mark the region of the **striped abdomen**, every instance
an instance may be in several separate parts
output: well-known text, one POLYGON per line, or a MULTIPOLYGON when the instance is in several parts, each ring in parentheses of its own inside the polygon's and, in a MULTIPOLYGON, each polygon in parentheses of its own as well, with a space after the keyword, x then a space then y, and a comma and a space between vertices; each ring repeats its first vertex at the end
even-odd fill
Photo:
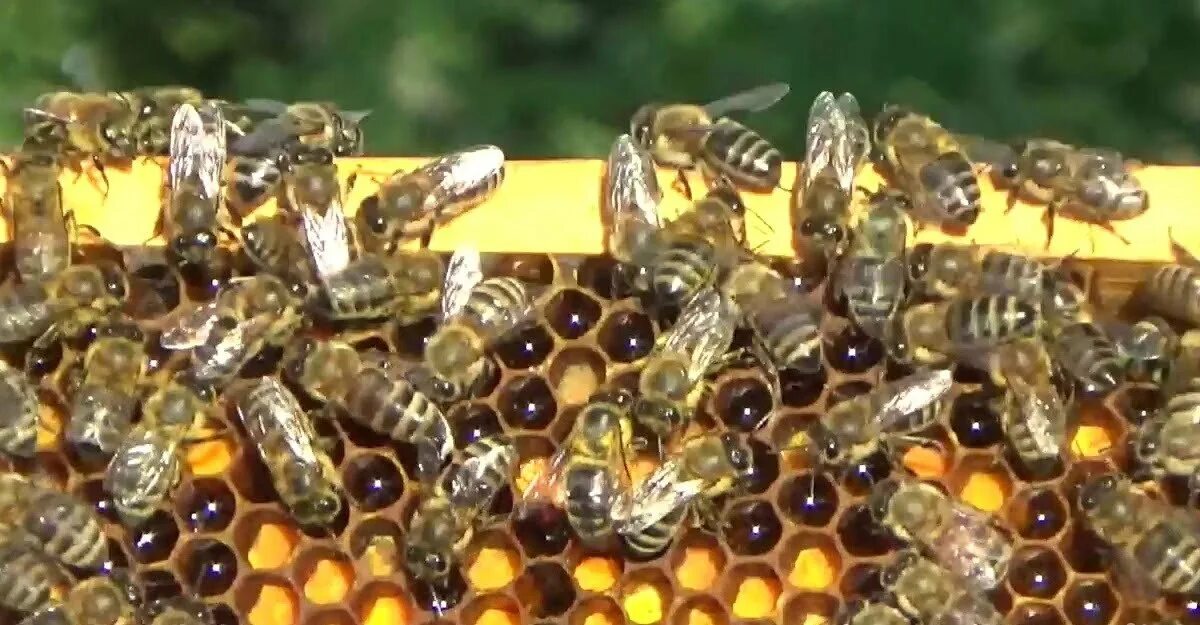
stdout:
POLYGON ((452 186, 443 194, 439 194, 437 198, 438 202, 433 208, 433 224, 443 224, 466 211, 479 205, 490 198, 502 183, 505 177, 505 168, 501 166, 479 180, 475 180, 469 185, 452 186))
POLYGON ((789 298, 752 309, 748 317, 762 339, 775 365, 782 368, 792 368, 804 371, 814 371, 821 366, 821 348, 820 317, 810 309, 789 298))
POLYGON ((351 382, 350 389, 343 401, 345 410, 352 420, 376 432, 401 442, 415 442, 428 436, 431 430, 444 417, 440 409, 407 381, 399 377, 389 376, 379 369, 365 369, 351 382))
POLYGON ((945 326, 946 334, 957 348, 964 349, 992 347, 1017 339, 1035 335, 1040 325, 1038 310, 1025 300, 1012 296, 979 296, 953 300, 946 311, 945 326))
POLYGON ((946 152, 939 155, 932 161, 921 167, 918 173, 918 181, 921 186, 925 196, 936 204, 932 207, 942 219, 956 224, 969 225, 975 223, 981 209, 981 195, 977 179, 969 163, 960 152, 946 152))
MULTIPOLYGON (((516 450, 511 436, 500 434, 478 439, 465 447, 462 451, 464 462, 474 461, 480 464, 467 471, 471 477, 469 487, 447 494, 453 506, 470 507, 487 507, 495 495, 508 486, 516 461, 516 450)), ((463 483, 460 479, 455 482, 463 483)))
POLYGON ((780 152, 758 133, 732 119, 720 118, 705 137, 702 146, 703 157, 707 164, 732 180, 736 185, 758 190, 766 191, 776 188, 780 182, 782 159, 780 152))
POLYGON ((0 544, 0 606, 22 612, 32 612, 44 606, 50 600, 52 587, 64 580, 62 573, 41 551, 31 545, 10 538, 0 544))
POLYGON ((1145 294, 1149 304, 1155 311, 1194 324, 1200 324, 1200 269, 1191 266, 1179 265, 1166 265, 1156 270, 1147 281, 1145 288, 1145 294))
POLYGON ((582 540, 601 540, 612 534, 614 523, 612 505, 621 494, 616 492, 619 483, 610 473, 610 467, 605 459, 590 458, 576 456, 567 470, 564 477, 565 503, 564 508, 568 521, 582 540))
POLYGON ((1063 365, 1076 381, 1083 392, 1091 396, 1104 395, 1114 390, 1124 377, 1124 366, 1114 343, 1099 327, 1091 323, 1082 322, 1069 325, 1055 333, 1054 342, 1055 360, 1063 365))
POLYGON ((108 558, 108 547, 100 520, 90 506, 64 493, 49 492, 35 498, 26 512, 23 524, 24 530, 38 542, 46 553, 71 566, 88 569, 98 569, 108 558))
POLYGON ((623 540, 630 551, 637 557, 646 558, 656 555, 664 551, 671 542, 679 533, 689 507, 685 505, 675 507, 655 523, 636 534, 622 534, 623 540))
POLYGON ((367 255, 353 262, 342 271, 328 278, 324 289, 320 289, 315 303, 318 313, 332 319, 370 319, 386 317, 393 311, 399 296, 391 269, 379 256, 367 255))
POLYGON ((3 291, 0 295, 0 343, 12 343, 34 339, 46 331, 54 321, 54 307, 49 304, 47 291, 39 284, 19 284, 3 291))
POLYGON ((717 269, 716 264, 716 251, 710 243, 700 238, 688 238, 677 240, 659 251, 655 256, 650 266, 652 291, 662 302, 681 304, 714 280, 717 269))
POLYGON ((1145 568, 1155 582, 1166 592, 1189 594, 1200 592, 1200 544, 1195 533, 1166 518, 1160 520, 1135 539, 1131 546, 1134 559, 1145 568))
POLYGON ((894 258, 881 260, 876 258, 862 256, 846 258, 841 267, 837 279, 837 287, 845 299, 850 317, 868 336, 883 339, 887 322, 894 316, 904 297, 905 269, 901 260, 894 258))
POLYGON ((36 391, 22 371, 0 363, 0 452, 11 456, 29 458, 35 455, 39 407, 36 391))
POLYGON ((471 325, 483 334, 486 343, 495 340, 512 330, 524 321, 533 302, 530 293, 521 280, 510 277, 495 277, 482 281, 472 289, 465 303, 461 314, 471 320, 471 325))
POLYGON ((981 288, 987 293, 1012 295, 1031 300, 1042 298, 1043 286, 1047 281, 1046 266, 1038 260, 1024 256, 1002 252, 991 251, 986 254, 981 262, 981 288))
POLYGON ((133 415, 137 402, 134 397, 120 389, 98 384, 85 384, 75 394, 65 437, 69 444, 84 455, 97 455, 106 459, 115 452, 131 430, 133 415))
MULTIPOLYGON (((1026 469, 1040 475, 1047 472, 1060 459, 1062 443, 1067 439, 1067 417, 1065 409, 1054 411, 1062 407, 1056 398, 1046 397, 1043 401, 1048 408, 1033 413, 1029 412, 1027 404, 1021 404, 1021 398, 1011 393, 1005 399, 1006 405, 1002 413, 1003 427, 1010 448, 1026 469)), ((1057 393, 1052 389, 1045 389, 1050 393, 1057 393)), ((1038 392, 1037 388, 1030 392, 1038 392)))

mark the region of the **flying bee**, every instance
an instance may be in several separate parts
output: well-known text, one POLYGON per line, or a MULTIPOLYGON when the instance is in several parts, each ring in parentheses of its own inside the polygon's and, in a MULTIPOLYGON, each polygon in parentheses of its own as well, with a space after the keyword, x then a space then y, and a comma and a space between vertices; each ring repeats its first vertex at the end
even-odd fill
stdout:
POLYGON ((60 274, 71 262, 73 217, 64 209, 61 186, 58 180, 62 170, 61 157, 52 150, 30 144, 13 155, 11 164, 5 166, 8 176, 4 201, 13 232, 14 260, 18 274, 23 282, 45 282, 60 274))
POLYGON ((375 193, 363 200, 356 215, 356 223, 368 249, 385 254, 394 252, 400 243, 409 239, 420 239, 426 248, 435 227, 446 223, 465 212, 485 202, 495 194, 505 178, 505 155, 501 149, 493 145, 477 145, 439 157, 412 171, 394 173, 383 182, 375 193))
POLYGON ((310 263, 307 250, 299 232, 286 216, 277 214, 266 218, 259 219, 242 227, 240 234, 242 244, 240 249, 257 271, 275 276, 289 285, 297 298, 304 298, 307 294, 309 284, 316 282, 310 263))
POLYGON ((869 392, 845 400, 829 408, 822 417, 794 439, 784 443, 784 449, 801 449, 807 452, 813 465, 836 470, 847 470, 881 450, 897 458, 901 449, 915 445, 933 447, 938 443, 919 435, 937 422, 943 407, 943 399, 953 385, 951 371, 944 369, 919 371, 898 380, 881 384, 869 392))
POLYGON ((898 553, 881 571, 881 582, 902 612, 923 625, 999 625, 1004 622, 1003 616, 984 595, 974 591, 953 574, 935 562, 923 557, 915 550, 907 549, 898 553))
POLYGON ((775 104, 789 92, 790 88, 786 83, 774 83, 750 89, 704 105, 651 103, 640 107, 631 118, 630 133, 637 144, 649 151, 655 162, 660 165, 679 169, 685 192, 690 196, 690 189, 682 172, 698 166, 713 177, 726 176, 740 186, 762 191, 774 190, 779 184, 782 160, 780 153, 756 132, 725 116, 735 112, 758 112, 775 104))
POLYGON ((976 295, 958 297, 938 302, 924 303, 909 307, 889 328, 890 334, 887 342, 894 358, 901 362, 936 363, 949 359, 971 362, 999 345, 1036 335, 1042 326, 1042 318, 1036 305, 1019 297, 1006 295, 976 295))
POLYGON ((71 265, 47 283, 24 283, 10 286, 0 292, 0 344, 21 342, 36 339, 29 353, 43 350, 62 337, 81 337, 86 329, 123 305, 129 292, 129 278, 118 264, 105 260, 100 260, 94 263, 71 265))
POLYGON ((861 116, 857 100, 848 92, 836 97, 830 92, 822 92, 816 98, 809 112, 804 165, 793 187, 792 202, 801 239, 831 259, 840 256, 844 250, 849 233, 851 205, 855 176, 868 154, 870 147, 869 132, 861 116))
POLYGON ((1118 572, 1140 589, 1183 594, 1193 594, 1200 591, 1200 527, 1188 511, 1174 508, 1141 492, 1129 478, 1113 473, 1092 476, 1079 489, 1076 502, 1085 526, 1111 547, 1113 562, 1118 572))
POLYGON ((731 345, 739 316, 737 308, 728 297, 715 289, 707 289, 697 294, 683 309, 675 325, 662 337, 644 364, 638 378, 639 397, 633 407, 633 418, 659 439, 661 449, 675 432, 683 432, 707 389, 702 380, 711 370, 724 364, 723 360, 731 345))
POLYGON ((352 260, 340 270, 323 278, 321 287, 310 292, 306 305, 308 312, 321 319, 342 321, 396 318, 402 323, 411 323, 426 317, 435 311, 443 295, 442 283, 444 272, 443 262, 439 256, 427 249, 411 250, 399 250, 390 257, 366 252, 352 260))
POLYGON ((209 402, 186 377, 176 376, 155 390, 143 403, 141 419, 117 449, 107 467, 104 484, 122 521, 129 527, 136 527, 149 518, 168 497, 180 480, 182 473, 181 445, 205 439, 193 435, 204 423, 209 402))
POLYGON ((517 459, 517 452, 511 439, 504 434, 478 439, 463 450, 464 460, 431 494, 420 501, 408 525, 404 555, 406 568, 413 577, 429 585, 435 593, 446 584, 455 569, 465 556, 476 532, 498 521, 489 516, 489 510, 497 494, 509 484, 517 459))
POLYGON ((1172 240, 1172 250, 1181 261, 1177 264, 1162 264, 1149 276, 1141 287, 1143 299, 1153 311, 1194 325, 1200 325, 1200 260, 1177 242, 1172 240))
POLYGON ((111 576, 95 576, 72 584, 66 592, 61 603, 45 607, 29 615, 18 625, 137 625, 142 623, 139 613, 141 593, 127 573, 121 571, 111 576))
POLYGON ((1100 397, 1110 393, 1125 380, 1125 363, 1120 354, 1117 346, 1100 325, 1090 322, 1077 322, 1056 329, 1051 343, 1055 359, 1071 377, 1082 394, 1089 397, 1100 397))
POLYGON ((909 619, 896 608, 885 603, 862 601, 852 601, 840 611, 836 620, 837 625, 911 625, 909 619))
POLYGON ((337 157, 360 156, 365 146, 362 124, 372 111, 366 110, 354 111, 342 110, 332 102, 298 102, 290 104, 266 99, 247 99, 243 105, 252 111, 272 114, 276 117, 262 121, 237 142, 237 152, 264 152, 293 143, 329 149, 337 157))
POLYGON ((996 384, 1005 389, 1001 414, 1001 424, 1014 455, 1027 470, 1036 475, 1047 475, 1057 466, 1067 439, 1068 415, 1067 408, 1053 381, 1053 363, 1041 341, 1030 339, 1015 342, 998 348, 995 356, 996 384))
POLYGON ((545 468, 523 493, 519 514, 524 514, 539 505, 551 505, 563 509, 569 523, 584 544, 602 545, 615 535, 616 520, 612 512, 630 490, 631 482, 626 459, 632 451, 632 424, 628 413, 634 397, 624 389, 616 391, 600 391, 592 396, 576 418, 572 431, 559 449, 549 460, 545 468))
POLYGON ((52 590, 62 585, 67 579, 67 573, 49 556, 19 535, 0 531, 0 606, 20 612, 34 612, 52 607, 52 590))
POLYGON ((650 264, 656 249, 662 224, 658 211, 662 196, 653 162, 648 152, 627 134, 621 134, 614 142, 609 154, 605 171, 603 208, 606 228, 608 250, 616 260, 627 265, 642 267, 650 264))
POLYGON ((246 429, 248 439, 253 443, 282 501, 302 526, 330 526, 342 509, 341 488, 335 468, 328 455, 320 448, 317 433, 295 396, 274 377, 263 377, 238 398, 236 405, 238 415, 246 429))
POLYGON ((733 433, 701 435, 685 441, 682 450, 666 461, 631 492, 626 501, 615 507, 616 529, 627 547, 637 556, 650 556, 662 552, 681 529, 689 515, 697 525, 706 525, 711 528, 719 527, 719 509, 715 498, 739 491, 754 470, 752 451, 744 438, 733 433))
POLYGON ((19 533, 53 559, 71 567, 96 570, 109 559, 109 551, 102 521, 90 505, 39 481, 34 481, 15 473, 0 474, 0 520, 15 520, 8 530, 19 533))
POLYGON ((200 90, 192 87, 176 85, 137 88, 125 93, 126 99, 134 105, 137 115, 133 133, 136 138, 138 153, 145 156, 163 156, 169 153, 172 122, 178 108, 184 104, 199 108, 203 105, 205 99, 200 90))
POLYGON ((968 226, 975 222, 981 209, 981 194, 975 173, 957 139, 929 117, 898 106, 890 105, 884 108, 874 121, 873 130, 876 160, 890 178, 911 197, 912 216, 917 220, 939 225, 968 226))
POLYGON ((882 340, 886 328, 896 316, 904 298, 905 281, 903 261, 907 235, 907 227, 903 212, 908 205, 908 198, 903 193, 890 189, 883 189, 869 196, 867 211, 855 225, 854 234, 838 266, 835 282, 838 295, 845 299, 850 317, 866 335, 882 340))
POLYGON ((126 95, 118 92, 98 93, 81 93, 61 91, 42 94, 36 99, 33 107, 25 109, 25 137, 38 142, 49 136, 65 134, 64 151, 69 158, 90 157, 98 164, 107 161, 128 162, 138 155, 135 129, 138 113, 136 106, 126 95))
POLYGON ((932 485, 911 479, 890 478, 874 485, 867 500, 873 518, 899 539, 914 546, 956 578, 980 591, 990 591, 1002 582, 1007 573, 1012 553, 1011 540, 992 524, 985 514, 974 508, 949 498, 932 485))
POLYGON ((226 155, 225 123, 220 108, 213 103, 207 101, 198 108, 186 103, 177 108, 171 126, 168 172, 167 176, 168 198, 161 216, 161 231, 176 262, 205 267, 213 265, 220 232, 228 232, 220 204, 220 187, 226 155))
POLYGON ((1133 218, 1145 212, 1149 205, 1148 193, 1129 171, 1129 163, 1115 150, 1076 147, 1050 139, 1031 139, 1017 144, 1015 148, 978 141, 979 149, 991 167, 994 178, 998 184, 1010 187, 1009 206, 1014 205, 1019 195, 1047 203, 1047 247, 1052 239, 1055 214, 1061 214, 1112 230, 1111 222, 1133 218))
POLYGON ((425 345, 424 364, 432 378, 432 396, 443 402, 453 402, 474 394, 491 375, 494 365, 485 354, 496 343, 524 326, 533 316, 538 292, 531 286, 513 277, 497 277, 484 279, 478 250, 461 247, 454 253, 447 266, 441 297, 441 323, 425 345))
POLYGON ((145 338, 137 327, 131 323, 113 321, 98 327, 97 337, 88 347, 83 359, 79 385, 73 392, 72 405, 64 439, 84 458, 108 458, 116 451, 131 429, 134 412, 138 402, 139 388, 147 369, 145 338))

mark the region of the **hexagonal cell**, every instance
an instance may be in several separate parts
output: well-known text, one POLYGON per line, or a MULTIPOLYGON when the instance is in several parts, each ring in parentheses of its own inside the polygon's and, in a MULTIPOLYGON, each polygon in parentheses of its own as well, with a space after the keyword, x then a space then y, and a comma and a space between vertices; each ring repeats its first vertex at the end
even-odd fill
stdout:
POLYGON ((1096 402, 1086 401, 1079 403, 1078 420, 1076 427, 1068 433, 1071 457, 1079 459, 1091 459, 1110 454, 1118 454, 1120 450, 1118 444, 1125 432, 1125 427, 1118 416, 1106 407, 1096 402))
POLYGON ((576 339, 582 337, 595 327, 601 316, 602 310, 600 304, 585 292, 575 289, 564 289, 559 291, 551 298, 546 307, 545 314, 547 320, 554 332, 565 339, 576 339))
POLYGON ((352 603, 352 610, 362 625, 405 625, 411 622, 412 606, 404 590, 394 583, 381 581, 370 583, 359 590, 352 603))
POLYGON ((547 506, 539 506, 532 509, 529 514, 519 515, 512 520, 513 533, 521 545, 526 557, 531 558, 557 555, 565 550, 572 534, 566 515, 559 509, 547 506))
POLYGON ((796 523, 813 527, 823 527, 829 523, 838 509, 838 496, 836 488, 825 474, 808 473, 787 479, 778 494, 778 507, 788 519, 796 523))
POLYGON ((720 596, 723 603, 730 606, 734 619, 765 619, 774 617, 778 610, 778 602, 781 592, 781 583, 774 569, 766 564, 757 562, 736 565, 724 576, 720 596))
POLYGON ((773 411, 774 407, 770 391, 762 379, 752 375, 735 375, 721 381, 713 398, 712 408, 719 417, 730 429, 749 433, 761 428, 773 411))
POLYGON ((780 469, 779 454, 775 453, 768 445, 756 439, 749 439, 748 444, 751 451, 751 469, 744 476, 746 492, 757 494, 761 494, 767 491, 778 478, 780 469))
POLYGON ((230 589, 237 577, 238 571, 238 560, 232 549, 224 543, 214 539, 204 538, 190 541, 184 545, 180 562, 180 571, 183 578, 188 582, 194 594, 204 597, 221 595, 230 589))
POLYGON ((987 448, 1000 444, 1003 440, 1004 434, 998 409, 996 392, 988 387, 959 394, 951 403, 950 416, 950 428, 957 443, 964 448, 987 448))
POLYGON ((847 509, 841 514, 837 527, 838 540, 843 549, 850 555, 863 557, 882 556, 896 547, 897 542, 891 534, 884 529, 873 519, 869 510, 864 504, 856 504, 847 509))
POLYGON ((1047 599, 1054 597, 1066 582, 1067 575, 1065 565, 1057 554, 1051 550, 1039 547, 1028 547, 1018 551, 1013 557, 1008 578, 1009 585, 1014 592, 1022 596, 1047 599))
POLYGON ((303 625, 358 625, 353 615, 341 609, 324 609, 316 612, 306 617, 304 621, 303 625))
POLYGON ((622 559, 607 554, 579 548, 574 548, 568 552, 567 563, 576 586, 583 592, 605 593, 614 587, 623 573, 624 563, 622 559))
POLYGON ((781 398, 785 406, 794 407, 806 407, 816 402, 824 390, 827 380, 827 374, 824 369, 813 372, 805 372, 793 369, 783 369, 779 371, 781 388, 781 398))
MULTIPOLYGON (((457 607, 462 600, 467 591, 467 584, 458 567, 453 567, 448 579, 444 580, 437 589, 431 588, 429 584, 418 581, 412 582, 409 588, 412 596, 414 606, 425 612, 440 615, 457 607)), ((459 622, 465 623, 469 622, 464 619, 459 622)))
POLYGON ((232 484, 240 496, 250 502, 259 504, 276 502, 276 494, 268 473, 253 447, 243 446, 236 456, 230 468, 228 481, 232 484))
POLYGON ((884 355, 884 349, 881 343, 860 331, 856 326, 848 325, 845 329, 825 342, 824 351, 826 358, 832 366, 842 372, 854 374, 863 373, 880 362, 884 355))
POLYGON ((497 412, 489 405, 482 403, 462 403, 454 406, 447 415, 454 433, 456 448, 463 448, 480 439, 503 432, 497 412))
POLYGON ((238 519, 233 527, 233 540, 235 549, 256 570, 276 569, 284 566, 291 560, 293 552, 300 541, 300 533, 294 522, 281 511, 274 509, 255 509, 238 519))
POLYGON ((355 574, 352 562, 339 550, 321 546, 308 547, 298 555, 293 566, 293 578, 300 586, 304 596, 309 602, 319 605, 328 605, 342 602, 355 583, 355 574))
POLYGON ((1065 525, 1068 513, 1066 506, 1056 491, 1047 489, 1021 491, 1011 501, 1007 516, 1012 527, 1024 538, 1038 540, 1050 539, 1057 535, 1065 525))
POLYGON ((512 428, 530 430, 539 430, 548 426, 557 414, 557 402, 551 389, 544 378, 537 376, 525 376, 508 382, 500 392, 498 403, 502 419, 512 428))
POLYGON ((234 605, 239 614, 245 615, 248 625, 295 625, 298 621, 299 611, 299 601, 296 593, 291 584, 282 576, 267 574, 253 574, 239 581, 234 591, 234 605))
POLYGON ((174 499, 174 513, 184 524, 188 530, 195 533, 218 532, 223 531, 232 521, 236 512, 236 501, 234 495, 223 480, 213 479, 200 479, 186 482, 177 492, 174 499))
POLYGON ((360 511, 373 512, 390 506, 399 500, 404 490, 404 480, 400 470, 390 459, 380 454, 370 453, 350 457, 342 466, 342 481, 351 500, 360 511))
POLYGON ((141 571, 137 577, 144 595, 145 601, 149 603, 157 600, 181 596, 184 592, 182 586, 173 573, 167 570, 157 568, 141 571))
POLYGON ((802 591, 820 591, 833 586, 839 578, 842 566, 841 558, 836 545, 831 537, 813 532, 803 532, 788 539, 781 552, 779 562, 779 570, 789 584, 802 591))
POLYGON ((839 590, 844 600, 849 601, 859 599, 865 599, 869 600, 880 595, 883 591, 880 564, 858 564, 851 567, 843 574, 839 583, 839 590))
POLYGON ((1110 399, 1110 405, 1114 407, 1115 411, 1122 416, 1127 423, 1134 426, 1140 425, 1159 411, 1163 403, 1162 393, 1157 387, 1147 386, 1128 386, 1117 393, 1115 397, 1110 399))
POLYGON ((689 529, 682 538, 677 540, 670 548, 670 567, 680 587, 687 590, 704 591, 712 587, 725 567, 727 558, 724 549, 715 536, 696 529, 689 529))
POLYGON ((388 577, 396 573, 400 568, 399 550, 403 542, 403 532, 397 524, 383 517, 375 516, 360 521, 351 530, 349 543, 351 555, 358 561, 360 570, 373 577, 388 577))
POLYGON ((1110 623, 1120 608, 1118 599, 1107 582, 1103 580, 1083 580, 1073 583, 1067 590, 1063 600, 1063 613, 1073 625, 1106 625, 1110 623))
POLYGON ((128 538, 131 554, 138 563, 149 564, 164 561, 169 557, 179 537, 179 529, 172 515, 164 510, 158 510, 150 518, 128 533, 128 538))
POLYGON ((214 437, 210 439, 188 444, 185 449, 185 459, 191 474, 195 478, 216 477, 225 475, 234 461, 237 451, 237 446, 230 428, 222 422, 215 420, 209 420, 195 430, 195 437, 214 437))
POLYGON ((702 623, 709 625, 726 625, 731 621, 725 609, 713 596, 696 596, 687 599, 674 609, 670 625, 696 625, 702 623))
POLYGON ((878 451, 849 466, 842 476, 842 484, 849 493, 856 496, 866 496, 874 485, 890 476, 894 466, 890 456, 882 451, 878 451))
POLYGON ((832 623, 839 612, 839 605, 838 600, 829 594, 819 593, 799 593, 790 597, 784 605, 782 611, 782 623, 805 625, 812 623, 832 623))
POLYGON ((521 622, 521 611, 516 601, 506 595, 498 594, 488 594, 477 597, 463 606, 459 622, 465 625, 515 625, 521 622))
POLYGON ((1010 474, 990 456, 967 456, 959 464, 950 477, 948 487, 953 495, 964 502, 986 512, 997 512, 1004 504, 1013 491, 1013 480, 1010 474))
MULTIPOLYGON (((1119 614, 1116 622, 1122 625, 1160 625, 1167 622, 1164 616, 1152 609, 1144 607, 1127 607, 1119 614)), ((1186 616, 1180 621, 1189 624, 1192 622, 1186 616)))
POLYGON ((618 625, 625 622, 624 615, 619 604, 612 598, 598 596, 582 599, 578 604, 568 615, 567 625, 618 625))
POLYGON ((1058 609, 1054 606, 1046 603, 1036 602, 1022 602, 1014 607, 1008 616, 1008 624, 1013 625, 1065 625, 1058 609))
POLYGON ((629 284, 622 273, 622 269, 614 259, 608 256, 587 256, 582 260, 576 273, 578 284, 586 289, 588 293, 604 299, 621 299, 630 296, 629 284))
POLYGON ((723 516, 723 540, 735 555, 762 555, 773 549, 782 536, 782 526, 772 505, 766 501, 756 500, 740 501, 727 509, 723 516))
POLYGON ((543 363, 554 347, 554 340, 547 329, 540 324, 535 324, 521 329, 515 334, 500 341, 495 348, 495 352, 501 363, 508 369, 527 369, 535 367, 543 363))
POLYGON ((516 544, 501 531, 491 531, 479 535, 473 542, 472 550, 466 561, 466 575, 469 585, 478 591, 489 591, 498 590, 507 586, 514 580, 521 569, 521 556, 516 544))
POLYGON ((642 313, 630 310, 618 310, 612 312, 601 321, 598 337, 598 343, 611 360, 620 363, 631 363, 649 355, 655 340, 653 326, 649 317, 642 313))
POLYGON ((212 620, 212 625, 241 625, 241 621, 236 611, 231 606, 221 603, 219 604, 210 604, 210 613, 212 620))
POLYGON ((565 614, 575 602, 577 593, 571 575, 557 563, 539 562, 526 567, 517 580, 515 586, 516 594, 531 616, 535 618, 551 618, 565 614))
POLYGON ((84 501, 89 502, 100 517, 110 522, 118 522, 118 517, 113 502, 104 485, 104 479, 96 479, 85 482, 75 489, 75 495, 84 501))
POLYGON ((649 625, 661 622, 666 618, 668 610, 673 603, 674 590, 670 582, 660 570, 647 568, 637 570, 628 574, 622 582, 619 593, 622 607, 629 622, 639 625, 649 625))
POLYGON ((606 367, 603 356, 593 349, 581 347, 570 347, 554 355, 547 370, 547 379, 551 387, 555 389, 557 396, 563 405, 577 405, 585 403, 594 392, 604 383, 606 375, 606 367))
POLYGON ((127 569, 129 565, 129 557, 124 546, 116 538, 106 537, 108 558, 99 567, 100 572, 104 574, 112 574, 115 570, 127 569))

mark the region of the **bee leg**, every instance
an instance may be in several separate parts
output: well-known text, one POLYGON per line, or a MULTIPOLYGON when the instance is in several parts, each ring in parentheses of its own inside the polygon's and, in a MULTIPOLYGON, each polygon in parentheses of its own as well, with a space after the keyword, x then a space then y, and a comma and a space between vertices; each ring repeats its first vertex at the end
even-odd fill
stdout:
POLYGON ((720 512, 715 504, 708 498, 701 496, 693 500, 691 509, 692 523, 693 527, 701 528, 716 532, 722 527, 720 512))
POLYGON ((1047 236, 1045 245, 1045 249, 1049 249, 1053 238, 1055 218, 1057 209, 1060 207, 1064 200, 1056 198, 1047 205, 1047 210, 1043 218, 1046 225, 1047 232, 1047 236))
POLYGON ((99 174, 104 183, 103 199, 107 200, 110 188, 110 182, 107 176, 105 167, 101 159, 98 155, 93 155, 91 159, 96 170, 99 174))
POLYGON ((1107 221, 1103 222, 1100 222, 1093 224, 1110 233, 1121 241, 1126 245, 1131 245, 1131 242, 1127 238, 1116 231, 1115 226, 1112 222, 1107 221))
POLYGON ((672 186, 672 188, 683 195, 687 200, 691 201, 693 197, 690 183, 687 177, 684 169, 678 169, 676 179, 672 186))
POLYGON ((1200 259, 1188 250, 1184 245, 1174 238, 1172 228, 1168 226, 1168 237, 1171 247, 1172 253, 1180 264, 1194 266, 1200 266, 1200 259))

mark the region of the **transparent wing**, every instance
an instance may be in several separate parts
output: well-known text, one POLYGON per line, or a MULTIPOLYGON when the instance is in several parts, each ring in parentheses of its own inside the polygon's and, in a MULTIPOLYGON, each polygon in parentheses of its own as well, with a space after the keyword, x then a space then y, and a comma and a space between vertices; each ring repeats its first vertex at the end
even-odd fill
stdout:
POLYGON ((347 223, 341 200, 335 196, 322 215, 307 207, 302 212, 302 227, 313 266, 319 278, 326 279, 340 272, 350 263, 351 255, 347 223))
POLYGON ((658 209, 663 196, 651 157, 646 151, 636 144, 628 134, 621 134, 614 142, 608 157, 605 182, 605 209, 609 214, 613 238, 619 240, 626 240, 624 229, 629 224, 642 224, 655 229, 662 227, 658 209))
POLYGON ((250 98, 243 101, 243 103, 249 110, 275 115, 280 115, 286 112, 288 107, 287 103, 277 100, 261 98, 250 98))
POLYGON ((169 435, 167 430, 139 424, 129 435, 113 456, 107 468, 105 479, 105 489, 111 496, 118 510, 125 510, 151 507, 170 492, 174 480, 180 469, 178 449, 178 442, 169 435))
POLYGON ((217 320, 218 303, 214 301, 198 305, 185 311, 171 321, 171 325, 163 331, 160 340, 161 346, 167 349, 175 350, 192 349, 207 341, 217 320))
POLYGON ((201 155, 204 131, 204 124, 199 112, 195 107, 188 103, 184 103, 177 108, 171 123, 169 144, 167 182, 169 188, 177 189, 190 178, 198 178, 202 159, 201 155))
POLYGON ((288 449, 292 457, 305 464, 319 465, 319 457, 314 444, 316 436, 314 428, 294 395, 275 377, 263 377, 248 391, 242 401, 237 403, 238 415, 246 427, 248 435, 260 446, 269 436, 278 438, 288 449), (249 410, 250 405, 256 409, 249 410))
POLYGON ((682 467, 676 460, 670 460, 663 464, 631 492, 627 503, 623 504, 617 529, 619 533, 626 535, 637 535, 699 496, 703 488, 703 481, 698 479, 688 480, 680 480, 682 467))
POLYGON ((666 336, 662 347, 664 351, 690 355, 689 377, 693 383, 700 380, 716 360, 729 350, 739 315, 735 305, 717 290, 708 287, 696 294, 683 309, 677 322, 666 336))
POLYGON ((471 518, 479 516, 484 510, 488 509, 501 488, 507 486, 512 470, 511 462, 515 455, 515 450, 511 441, 501 435, 492 439, 495 444, 489 445, 486 452, 467 459, 451 474, 449 498, 452 502, 467 509, 471 518), (505 477, 501 482, 489 478, 493 473, 505 477))
POLYGON ((810 184, 834 159, 835 143, 844 132, 845 122, 836 99, 831 92, 825 91, 817 95, 810 109, 807 126, 805 161, 804 165, 805 185, 810 184))
POLYGON ((790 86, 786 83, 771 83, 743 91, 709 103, 703 106, 706 113, 713 118, 721 117, 734 112, 757 112, 768 108, 782 99, 790 90, 790 86))
POLYGON ((837 105, 842 123, 841 131, 834 148, 833 163, 841 188, 847 192, 852 192, 855 175, 865 160, 870 150, 870 133, 861 115, 858 103, 854 96, 847 92, 837 97, 837 105))
POLYGON ((928 625, 1000 625, 1003 621, 1003 617, 991 602, 979 593, 968 591, 959 594, 936 616, 930 621, 928 625))
POLYGON ((572 444, 575 434, 573 433, 547 461, 540 473, 529 484, 521 494, 521 500, 519 504, 519 512, 524 513, 541 506, 563 507, 566 495, 564 485, 565 474, 573 452, 572 444))
POLYGON ((1032 437, 1038 452, 1046 457, 1056 456, 1060 453, 1066 443, 1067 415, 1066 409, 1053 386, 1043 385, 1032 385, 1017 376, 1006 377, 1013 404, 1019 412, 1019 418, 1023 419, 1032 437))
POLYGON ((204 129, 199 156, 198 176, 206 199, 214 199, 218 197, 222 179, 222 175, 227 156, 226 139, 226 123, 222 110, 215 102, 207 101, 199 107, 199 113, 204 125, 204 129))
POLYGON ((502 177, 505 164, 505 155, 499 147, 492 145, 480 145, 471 147, 437 158, 420 169, 427 171, 436 183, 436 188, 431 195, 441 203, 451 199, 470 204, 481 201, 490 193, 495 191, 490 182, 499 172, 502 177))
POLYGON ((273 321, 267 314, 239 322, 234 328, 210 334, 205 342, 195 348, 192 354, 192 367, 190 371, 198 382, 215 382, 221 380, 238 369, 253 355, 252 350, 260 345, 260 339, 264 337, 273 321))
POLYGON ((949 391, 953 384, 952 373, 947 369, 919 371, 894 382, 885 385, 873 392, 885 394, 887 398, 880 404, 874 418, 885 432, 903 418, 927 407, 940 400, 949 391))
POLYGON ((471 292, 483 279, 483 275, 480 255, 478 249, 471 247, 461 247, 456 249, 448 263, 442 292, 441 313, 443 320, 451 318, 463 309, 471 292))
POLYGON ((1010 540, 994 526, 986 515, 973 507, 956 501, 947 501, 947 514, 935 536, 925 546, 934 560, 949 572, 959 578, 972 587, 985 592, 994 589, 1005 577, 1011 560, 1012 548, 1010 540))

